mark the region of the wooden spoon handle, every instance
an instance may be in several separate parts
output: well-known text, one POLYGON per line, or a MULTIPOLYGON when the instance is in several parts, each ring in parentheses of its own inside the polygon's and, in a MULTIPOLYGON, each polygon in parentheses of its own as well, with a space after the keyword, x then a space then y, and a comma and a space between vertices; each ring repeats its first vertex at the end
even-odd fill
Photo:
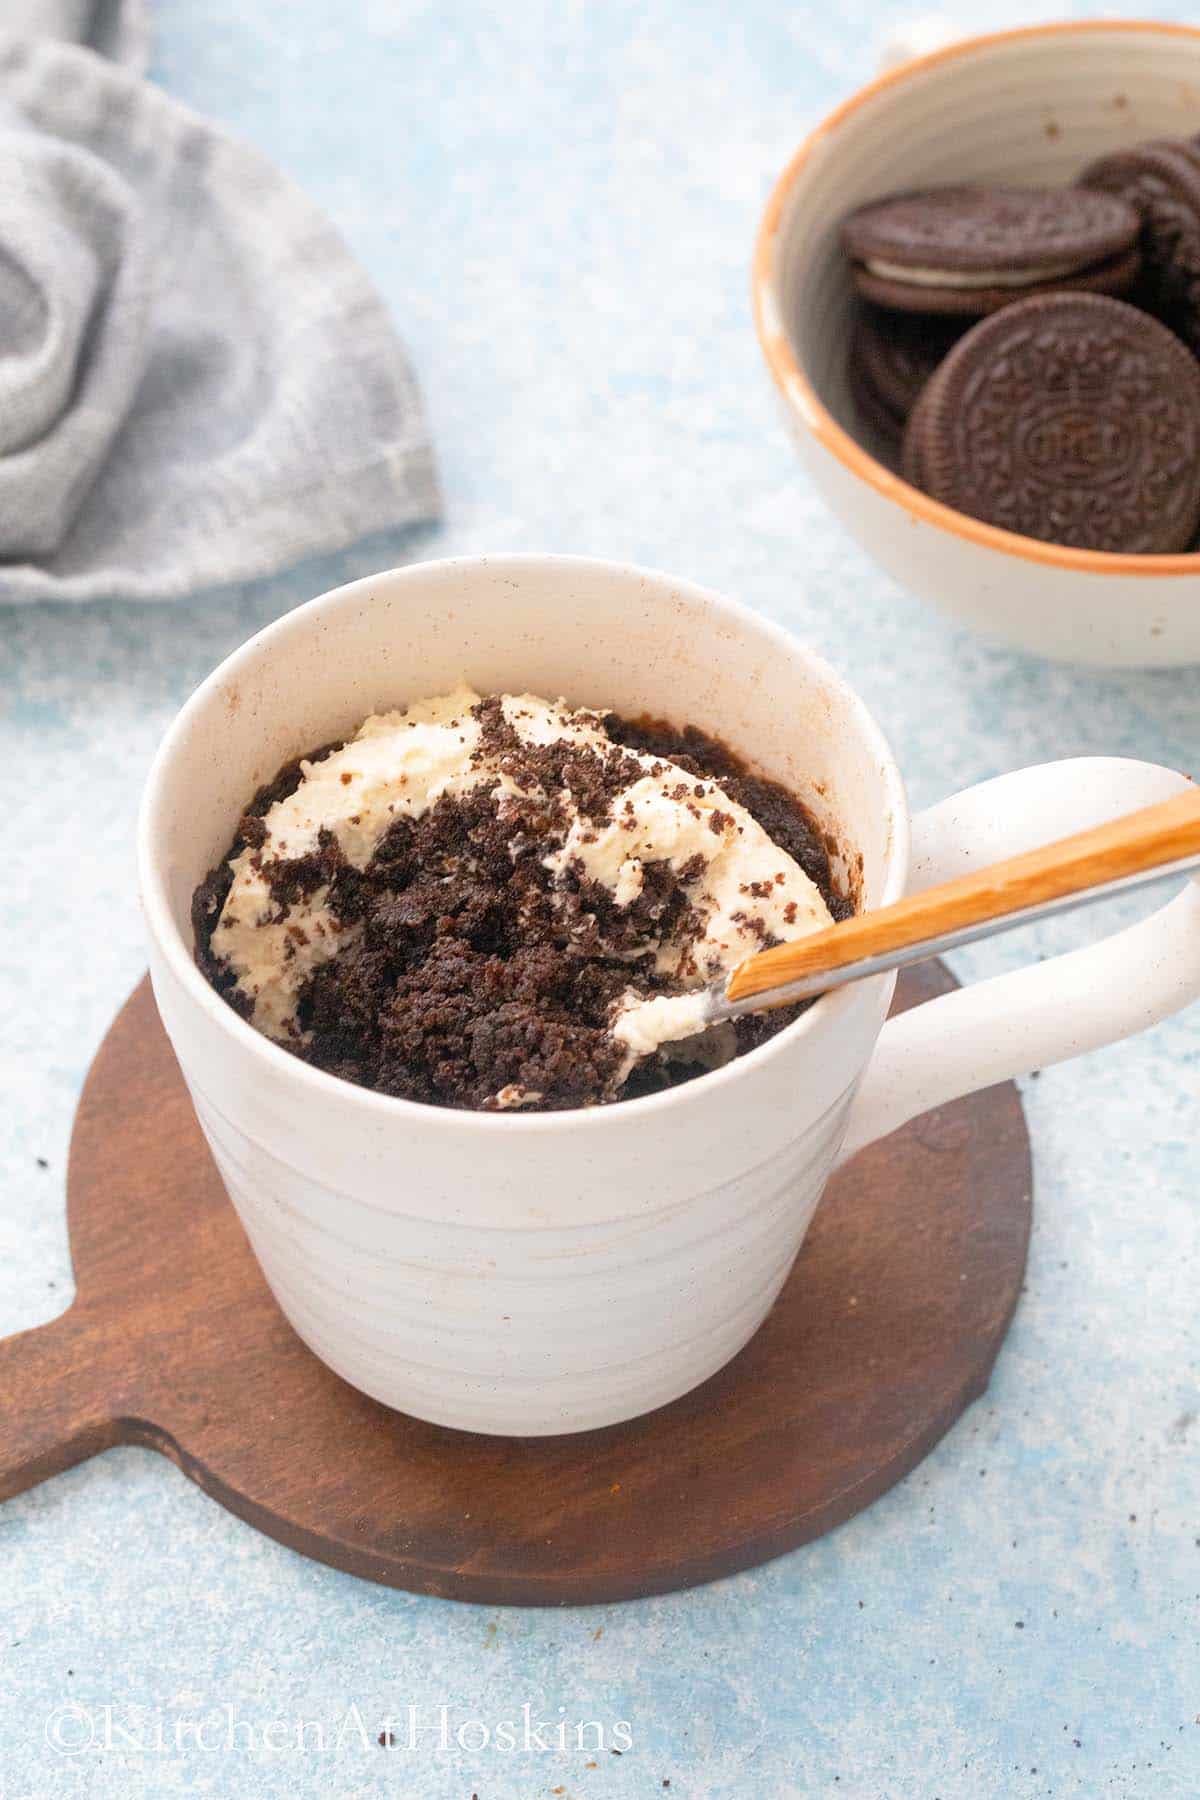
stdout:
POLYGON ((1063 839, 805 937, 762 951, 738 966, 727 985, 726 998, 733 1003, 873 957, 894 952, 1140 874, 1200 854, 1200 787, 1192 787, 1171 799, 1063 839))

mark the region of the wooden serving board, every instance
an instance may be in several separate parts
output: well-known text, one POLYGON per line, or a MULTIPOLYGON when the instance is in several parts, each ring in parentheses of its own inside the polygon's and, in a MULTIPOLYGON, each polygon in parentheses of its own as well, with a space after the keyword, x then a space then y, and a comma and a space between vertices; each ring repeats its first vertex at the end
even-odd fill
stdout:
MULTIPOLYGON (((56 1321, 0 1342, 0 1500, 120 1442, 162 1451, 221 1505, 296 1550, 357 1575, 406 1589, 496 1605, 612 1601, 674 1590, 755 1565, 818 1536, 857 1513, 916 1465, 986 1383, 1020 1292, 1031 1219, 1030 1149, 1019 1100, 1010 1084, 934 1112, 860 1155, 830 1186, 780 1300, 753 1342, 727 1367, 686 1398, 629 1424, 573 1436, 522 1440, 471 1435, 413 1420, 364 1397, 325 1368, 293 1334, 266 1287, 212 1163, 145 980, 119 1014, 93 1064, 78 1109, 69 1161, 68 1210, 78 1298, 56 1321)), ((936 964, 904 979, 902 1005, 955 985, 936 964)))

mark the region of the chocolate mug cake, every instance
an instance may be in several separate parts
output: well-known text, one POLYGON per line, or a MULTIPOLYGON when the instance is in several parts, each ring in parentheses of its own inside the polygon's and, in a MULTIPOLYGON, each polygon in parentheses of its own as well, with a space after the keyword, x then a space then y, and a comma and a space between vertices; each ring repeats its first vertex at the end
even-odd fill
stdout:
POLYGON ((518 694, 486 696, 465 688, 367 719, 352 738, 291 763, 250 801, 227 855, 194 892, 195 957, 213 986, 257 1028, 312 1064, 363 1086, 430 1104, 489 1109, 561 1109, 643 1094, 689 1079, 766 1039, 797 1015, 794 1006, 680 1041, 680 997, 718 979, 759 948, 813 931, 854 911, 832 876, 829 847, 800 802, 779 785, 751 774, 727 748, 691 726, 681 730, 518 694))

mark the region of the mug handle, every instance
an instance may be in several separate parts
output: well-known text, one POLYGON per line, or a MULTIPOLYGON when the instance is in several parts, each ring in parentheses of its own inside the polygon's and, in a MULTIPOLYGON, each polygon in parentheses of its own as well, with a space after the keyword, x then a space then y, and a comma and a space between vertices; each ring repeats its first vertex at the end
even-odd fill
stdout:
MULTIPOLYGON (((919 1115, 968 1093, 1105 1045, 1149 1027, 1200 997, 1200 881, 1197 875, 1175 898, 1140 923, 1086 947, 962 988, 911 1009, 885 1023, 860 1085, 839 1163, 919 1115)), ((1185 776, 1157 765, 1116 758, 1080 758, 1027 768, 979 784, 937 804, 914 819, 909 894, 1168 798, 1191 785, 1185 776)))

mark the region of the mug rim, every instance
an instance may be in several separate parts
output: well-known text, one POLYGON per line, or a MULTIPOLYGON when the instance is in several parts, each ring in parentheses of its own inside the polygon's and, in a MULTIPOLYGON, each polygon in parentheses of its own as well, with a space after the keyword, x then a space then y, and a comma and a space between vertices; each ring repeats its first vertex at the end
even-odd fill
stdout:
POLYGON ((779 290, 777 259, 782 213, 813 151, 877 96, 944 64, 1010 43, 1052 37, 1131 33, 1181 37, 1200 47, 1200 27, 1169 21, 1118 18, 1059 21, 972 35, 881 73, 841 102, 803 139, 774 184, 760 220, 752 262, 752 298, 756 332, 764 359, 786 404, 820 445, 854 476, 909 514, 976 547, 1078 573, 1160 577, 1200 576, 1200 551, 1165 554, 1102 552, 1052 544, 994 526, 934 500, 875 458, 836 420, 818 396, 790 341, 779 290))
POLYGON ((223 659, 190 694, 162 737, 145 780, 137 821, 136 854, 139 893, 146 929, 185 997, 246 1051, 280 1076, 310 1089, 314 1096, 360 1107, 380 1120, 420 1115, 423 1121, 493 1133, 540 1135, 562 1128, 614 1129, 617 1122, 685 1103, 694 1089, 706 1098, 746 1077, 807 1036, 836 1023, 855 1006, 855 990, 874 985, 870 981, 841 987, 821 997, 798 1019, 764 1043, 714 1070, 659 1092, 607 1104, 530 1113, 439 1106, 362 1087, 303 1061, 245 1021, 211 986, 195 963, 193 950, 172 914, 158 850, 157 823, 164 792, 191 725, 223 687, 275 640, 309 627, 333 608, 388 582, 480 569, 554 566, 640 580, 718 609, 735 625, 770 637, 791 658, 798 654, 823 681, 840 692, 877 761, 883 809, 889 825, 881 906, 901 897, 907 880, 910 815, 902 776, 888 741, 860 695, 829 663, 785 628, 741 602, 664 571, 603 558, 545 553, 512 552, 428 559, 367 575, 313 597, 260 629, 223 659))

